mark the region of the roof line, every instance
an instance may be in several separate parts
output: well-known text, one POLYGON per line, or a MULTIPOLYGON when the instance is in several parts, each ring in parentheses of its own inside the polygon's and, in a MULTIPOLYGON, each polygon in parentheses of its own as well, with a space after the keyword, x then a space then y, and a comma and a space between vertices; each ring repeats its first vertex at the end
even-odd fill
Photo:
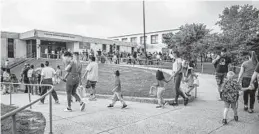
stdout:
MULTIPOLYGON (((145 33, 147 34, 160 32, 175 31, 180 30, 178 29, 169 29, 167 30, 162 30, 150 32, 145 33)), ((136 34, 130 34, 118 36, 107 37, 110 38, 115 38, 129 36, 142 34, 144 33, 138 33, 136 34)))

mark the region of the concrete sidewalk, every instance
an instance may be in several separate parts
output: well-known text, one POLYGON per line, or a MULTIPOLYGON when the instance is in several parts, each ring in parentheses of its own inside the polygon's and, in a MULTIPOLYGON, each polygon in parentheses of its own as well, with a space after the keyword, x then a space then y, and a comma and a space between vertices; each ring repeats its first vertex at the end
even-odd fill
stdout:
MULTIPOLYGON (((180 105, 176 107, 171 106, 167 106, 163 109, 156 109, 154 104, 150 104, 134 102, 125 102, 128 104, 128 108, 124 109, 120 109, 121 105, 119 101, 114 108, 107 108, 107 106, 112 101, 109 99, 100 99, 90 102, 85 99, 86 105, 85 111, 81 112, 79 109, 79 103, 72 103, 73 112, 63 112, 67 104, 65 95, 59 95, 59 97, 61 104, 53 104, 53 130, 55 134, 91 134, 95 133, 110 134, 166 134, 179 133, 187 134, 191 133, 204 134, 212 133, 247 134, 259 134, 259 116, 258 118, 259 108, 258 103, 255 104, 255 113, 250 114, 242 110, 243 105, 241 100, 239 104, 239 121, 237 122, 233 121, 233 112, 229 111, 228 121, 231 121, 225 127, 221 123, 222 118, 223 102, 221 101, 217 101, 218 95, 214 76, 210 75, 199 74, 200 86, 198 89, 198 98, 186 106, 180 105)), ((45 131, 46 134, 49 132, 49 119, 48 113, 49 108, 48 101, 46 97, 46 104, 42 105, 33 105, 32 110, 42 112, 45 116, 48 122, 47 123, 45 131)), ((19 106, 23 106, 28 103, 28 94, 15 94, 14 96, 13 103, 19 106)), ((9 95, 3 95, 1 101, 5 104, 9 104, 9 95)), ((33 101, 40 96, 32 96, 33 101)), ((164 68, 163 71, 167 71, 164 68)))

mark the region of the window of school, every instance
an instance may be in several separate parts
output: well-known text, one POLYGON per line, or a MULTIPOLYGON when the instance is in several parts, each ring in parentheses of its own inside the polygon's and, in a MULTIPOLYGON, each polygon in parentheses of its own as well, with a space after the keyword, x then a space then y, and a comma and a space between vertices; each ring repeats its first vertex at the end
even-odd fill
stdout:
POLYGON ((127 38, 122 38, 123 43, 124 42, 127 42, 127 38))
POLYGON ((157 44, 158 42, 158 35, 151 35, 151 44, 157 44))
MULTIPOLYGON (((140 39, 140 44, 144 44, 144 36, 141 36, 140 39)), ((145 42, 147 38, 147 37, 146 35, 145 38, 145 42)))
POLYGON ((14 58, 14 39, 8 38, 8 58, 14 58))
POLYGON ((136 43, 137 41, 137 37, 131 37, 131 42, 136 43))

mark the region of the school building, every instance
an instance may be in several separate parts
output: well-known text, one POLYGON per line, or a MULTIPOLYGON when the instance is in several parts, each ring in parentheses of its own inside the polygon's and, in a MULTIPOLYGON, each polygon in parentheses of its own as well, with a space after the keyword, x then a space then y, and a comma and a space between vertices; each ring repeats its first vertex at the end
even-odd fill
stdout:
POLYGON ((138 44, 131 42, 126 42, 108 39, 104 39, 88 37, 78 35, 48 31, 38 30, 35 29, 33 30, 22 33, 18 33, 1 31, 1 60, 5 60, 7 59, 10 61, 15 58, 32 55, 32 53, 38 58, 46 58, 46 53, 50 53, 54 51, 60 51, 63 49, 80 52, 90 51, 88 50, 92 49, 95 53, 99 50, 109 52, 113 52, 117 50, 121 52, 127 52, 132 53, 138 44))
MULTIPOLYGON (((147 52, 162 52, 162 48, 163 49, 167 48, 167 46, 164 42, 163 44, 163 35, 169 33, 174 33, 179 31, 179 29, 171 29, 167 30, 164 30, 151 32, 147 32, 145 37, 146 43, 146 48, 147 52)), ((125 35, 110 37, 108 39, 130 43, 137 43, 140 48, 144 48, 144 38, 143 33, 136 33, 138 34, 133 34, 125 35)))

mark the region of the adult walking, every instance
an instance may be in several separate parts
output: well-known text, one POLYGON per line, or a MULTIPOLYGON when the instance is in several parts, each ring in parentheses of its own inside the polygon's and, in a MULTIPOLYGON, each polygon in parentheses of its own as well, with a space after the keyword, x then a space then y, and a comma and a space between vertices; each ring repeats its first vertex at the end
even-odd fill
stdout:
POLYGON ((174 51, 173 54, 173 56, 175 60, 172 65, 172 75, 170 79, 170 81, 173 77, 174 79, 174 88, 176 92, 175 102, 171 105, 176 105, 177 107, 178 103, 178 99, 180 95, 184 100, 184 105, 187 105, 188 103, 188 98, 186 97, 185 96, 183 92, 181 91, 180 86, 183 75, 182 70, 182 58, 181 60, 180 55, 178 51, 174 51))
MULTIPOLYGON (((41 84, 48 84, 53 85, 53 79, 52 79, 55 75, 55 70, 51 67, 49 67, 49 62, 47 61, 45 62, 45 66, 42 70, 41 75, 41 84)), ((52 93, 52 95, 54 99, 56 104, 59 104, 59 102, 57 94, 55 90, 53 90, 52 93)), ((41 95, 42 97, 46 92, 47 94, 48 89, 50 89, 50 87, 48 86, 42 86, 42 90, 41 95)), ((41 98, 40 104, 44 104, 45 96, 42 100, 41 98)))
POLYGON ((63 111, 68 112, 72 112, 71 104, 72 96, 74 96, 75 97, 78 102, 79 100, 80 106, 80 110, 83 111, 85 107, 85 104, 77 94, 76 91, 79 84, 81 84, 81 77, 82 65, 80 62, 79 58, 79 54, 78 52, 74 52, 73 54, 73 58, 72 60, 72 55, 70 52, 66 52, 64 55, 65 59, 68 64, 65 69, 66 72, 67 70, 67 74, 65 77, 66 85, 67 99, 68 107, 63 111))
MULTIPOLYGON (((252 51, 248 53, 249 58, 248 60, 243 62, 241 66, 241 69, 239 73, 238 82, 241 82, 242 79, 242 87, 245 88, 249 87, 251 79, 252 76, 258 62, 258 60, 254 51, 252 51)), ((254 112, 253 109, 254 109, 255 97, 256 90, 258 86, 258 85, 257 81, 254 81, 253 84, 253 89, 251 90, 244 91, 243 97, 244 101, 244 110, 250 112, 248 113, 252 113, 254 112), (250 105, 248 109, 248 102, 250 96, 250 105)))
MULTIPOLYGON (((26 63, 25 64, 25 65, 23 69, 22 70, 21 76, 22 80, 24 83, 25 84, 29 84, 28 72, 30 68, 30 65, 26 63)), ((25 89, 24 93, 28 93, 29 87, 28 85, 25 85, 25 89)))
POLYGON ((98 65, 95 61, 95 57, 91 57, 89 65, 86 67, 86 71, 83 76, 84 79, 86 75, 87 77, 87 81, 86 88, 92 88, 92 90, 91 95, 89 99, 91 101, 96 100, 96 94, 95 96, 96 92, 95 87, 98 80, 98 65))
POLYGON ((217 83, 219 95, 220 96, 219 100, 223 100, 221 98, 221 88, 227 73, 228 72, 231 61, 230 56, 229 58, 226 54, 226 50, 227 52, 226 48, 222 48, 220 55, 216 56, 218 57, 212 61, 212 63, 214 66, 216 70, 216 74, 215 75, 217 83))
MULTIPOLYGON (((40 68, 37 68, 35 72, 36 72, 37 80, 36 82, 38 83, 36 84, 40 84, 41 82, 41 76, 42 70, 44 67, 44 63, 41 63, 41 64, 40 68)), ((36 94, 40 95, 41 93, 41 86, 37 86, 36 89, 36 94)))
MULTIPOLYGON (((257 78, 258 86, 259 84, 259 62, 258 62, 256 67, 251 78, 250 85, 250 87, 253 87, 254 82, 257 78)), ((258 104, 259 102, 259 93, 258 94, 257 98, 258 100, 258 104)), ((259 88, 258 89, 258 93, 259 92, 259 88)))

